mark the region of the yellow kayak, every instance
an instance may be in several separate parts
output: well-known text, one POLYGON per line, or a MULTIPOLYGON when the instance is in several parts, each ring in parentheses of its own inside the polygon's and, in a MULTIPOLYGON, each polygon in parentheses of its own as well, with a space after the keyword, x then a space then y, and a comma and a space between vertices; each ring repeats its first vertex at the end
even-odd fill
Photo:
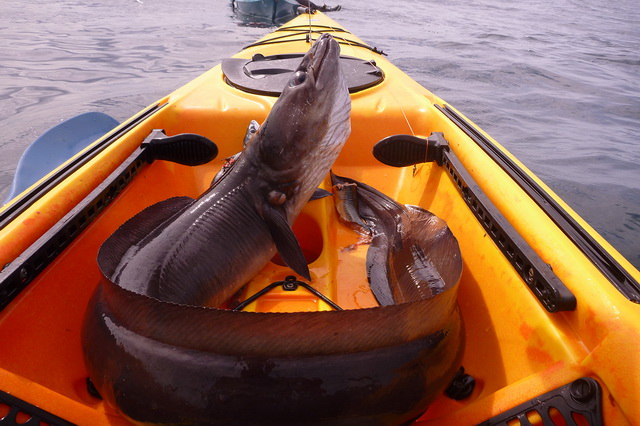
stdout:
MULTIPOLYGON (((173 197, 197 197, 208 190, 214 177, 242 150, 250 121, 263 122, 304 54, 326 32, 339 43, 351 105, 351 132, 331 170, 335 175, 366 184, 396 203, 429 212, 444 221, 460 247, 461 275, 455 286, 462 325, 447 328, 449 335, 460 334, 445 381, 427 404, 398 409, 414 397, 407 388, 395 387, 393 411, 370 416, 352 407, 361 403, 350 395, 336 405, 333 424, 359 424, 366 418, 373 423, 460 424, 634 424, 640 416, 640 273, 517 159, 460 112, 404 74, 379 52, 321 13, 299 16, 116 127, 9 201, 0 212, 0 328, 5 340, 0 347, 0 424, 36 419, 48 424, 130 424, 125 406, 100 397, 89 378, 82 337, 86 313, 104 271, 97 261, 100 246, 129 219, 150 206, 173 197), (186 134, 216 143, 217 158, 191 159, 203 155, 148 148, 158 140, 186 134)), ((307 203, 292 228, 308 263, 310 280, 300 279, 292 289, 290 275, 295 275, 282 259, 275 257, 218 311, 224 314, 237 303, 244 311, 282 316, 333 312, 338 307, 348 314, 378 307, 365 270, 370 243, 339 217, 336 194, 307 203)), ((274 411, 295 410, 297 423, 329 424, 312 409, 294 405, 297 398, 290 396, 286 405, 274 411)), ((238 420, 253 409, 250 401, 238 409, 238 420)), ((328 174, 319 187, 331 191, 334 184, 328 174)), ((353 327, 363 333, 374 328, 359 324, 353 327)), ((254 388, 256 399, 270 390, 254 388)), ((302 343, 308 337, 298 331, 302 343)))

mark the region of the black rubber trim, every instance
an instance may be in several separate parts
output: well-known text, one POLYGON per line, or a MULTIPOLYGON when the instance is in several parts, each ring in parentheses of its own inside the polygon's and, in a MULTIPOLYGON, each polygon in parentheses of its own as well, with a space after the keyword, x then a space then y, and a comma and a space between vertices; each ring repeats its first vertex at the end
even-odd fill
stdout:
POLYGON ((4 210, 0 216, 0 230, 5 227, 53 188, 87 163, 109 146, 143 121, 166 105, 167 104, 157 104, 148 108, 137 115, 126 125, 118 128, 110 135, 99 143, 60 167, 57 171, 46 180, 41 182, 31 190, 10 202, 9 206, 4 210))
POLYGON ((528 415, 537 414, 542 421, 542 425, 551 425, 564 424, 568 425, 585 424, 596 426, 603 425, 602 402, 602 391, 598 382, 592 378, 584 377, 532 399, 479 424, 479 426, 506 426, 511 424, 526 425, 532 425, 528 415))
POLYGON ((446 170, 468 207, 496 245, 540 302, 549 312, 568 311, 575 309, 576 298, 528 243, 523 238, 485 194, 451 149, 442 132, 434 132, 426 139, 410 135, 393 135, 385 138, 375 144, 373 150, 374 157, 383 163, 395 167, 403 167, 433 161, 446 170))
POLYGON ((127 161, 117 168, 109 177, 19 256, 0 271, 0 312, 49 265, 111 202, 128 184, 136 174, 139 168, 145 163, 145 159, 140 155, 142 148, 137 148, 127 161))
POLYGON ((621 292, 626 298, 635 303, 640 303, 640 283, 634 279, 628 271, 623 267, 561 206, 537 183, 502 151, 482 134, 472 125, 447 105, 434 105, 439 110, 470 137, 524 190, 585 255, 607 278, 617 290, 621 292))
POLYGON ((74 424, 18 398, 10 394, 0 390, 0 404, 4 404, 9 407, 9 411, 4 417, 0 418, 0 426, 12 426, 16 425, 37 426, 43 424, 47 424, 53 426, 73 426, 74 424), (26 416, 31 416, 27 420, 26 416), (18 418, 21 412, 21 418, 18 418))
POLYGON ((207 163, 217 156, 218 148, 214 143, 203 136, 191 134, 183 134, 167 137, 162 130, 156 129, 142 142, 140 146, 101 183, 26 250, 0 271, 0 312, 46 268, 124 189, 134 178, 142 166, 157 159, 193 166, 207 163))
POLYGON ((551 313, 574 310, 576 306, 576 299, 573 294, 556 275, 549 265, 545 263, 500 212, 484 193, 464 167, 455 154, 447 149, 441 149, 442 166, 448 172, 472 212, 494 242, 543 306, 551 313))

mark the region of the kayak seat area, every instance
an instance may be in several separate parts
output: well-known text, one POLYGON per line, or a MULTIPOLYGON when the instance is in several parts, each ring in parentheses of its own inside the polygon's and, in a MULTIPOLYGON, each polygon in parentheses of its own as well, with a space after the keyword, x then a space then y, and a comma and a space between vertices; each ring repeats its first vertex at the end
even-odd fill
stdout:
MULTIPOLYGON (((343 309, 356 309, 378 306, 367 280, 366 261, 368 246, 360 242, 361 236, 341 221, 335 206, 335 196, 326 196, 308 202, 292 226, 308 265, 312 277, 311 284, 315 292, 310 291, 301 286, 292 290, 278 285, 248 303, 242 310, 250 312, 299 312, 328 311, 337 309, 331 302, 343 309)), ((271 283, 287 281, 292 272, 277 254, 271 260, 243 289, 225 308, 232 309, 241 302, 251 299, 254 295, 259 294, 271 283)), ((328 175, 319 187, 330 191, 332 187, 331 179, 328 175)))

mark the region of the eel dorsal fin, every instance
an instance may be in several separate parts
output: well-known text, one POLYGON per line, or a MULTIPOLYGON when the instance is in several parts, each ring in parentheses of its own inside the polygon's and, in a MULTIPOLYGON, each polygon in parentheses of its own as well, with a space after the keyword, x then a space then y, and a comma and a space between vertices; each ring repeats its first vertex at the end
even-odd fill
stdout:
POLYGON ((133 247, 140 244, 143 239, 152 232, 189 206, 194 200, 193 198, 184 196, 185 197, 175 197, 159 202, 148 207, 129 219, 116 230, 103 244, 100 249, 98 257, 98 263, 101 270, 105 277, 112 279, 114 272, 125 254, 133 247))

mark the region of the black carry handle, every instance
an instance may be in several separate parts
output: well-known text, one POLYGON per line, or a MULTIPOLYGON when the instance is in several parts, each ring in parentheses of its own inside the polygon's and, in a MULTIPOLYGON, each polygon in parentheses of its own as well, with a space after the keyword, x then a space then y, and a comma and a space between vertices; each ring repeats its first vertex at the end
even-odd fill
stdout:
POLYGON ((161 160, 168 161, 189 166, 195 166, 205 164, 213 160, 218 155, 218 148, 216 144, 204 136, 186 133, 173 136, 166 136, 162 130, 154 130, 145 140, 141 145, 148 162, 156 160, 161 160))

